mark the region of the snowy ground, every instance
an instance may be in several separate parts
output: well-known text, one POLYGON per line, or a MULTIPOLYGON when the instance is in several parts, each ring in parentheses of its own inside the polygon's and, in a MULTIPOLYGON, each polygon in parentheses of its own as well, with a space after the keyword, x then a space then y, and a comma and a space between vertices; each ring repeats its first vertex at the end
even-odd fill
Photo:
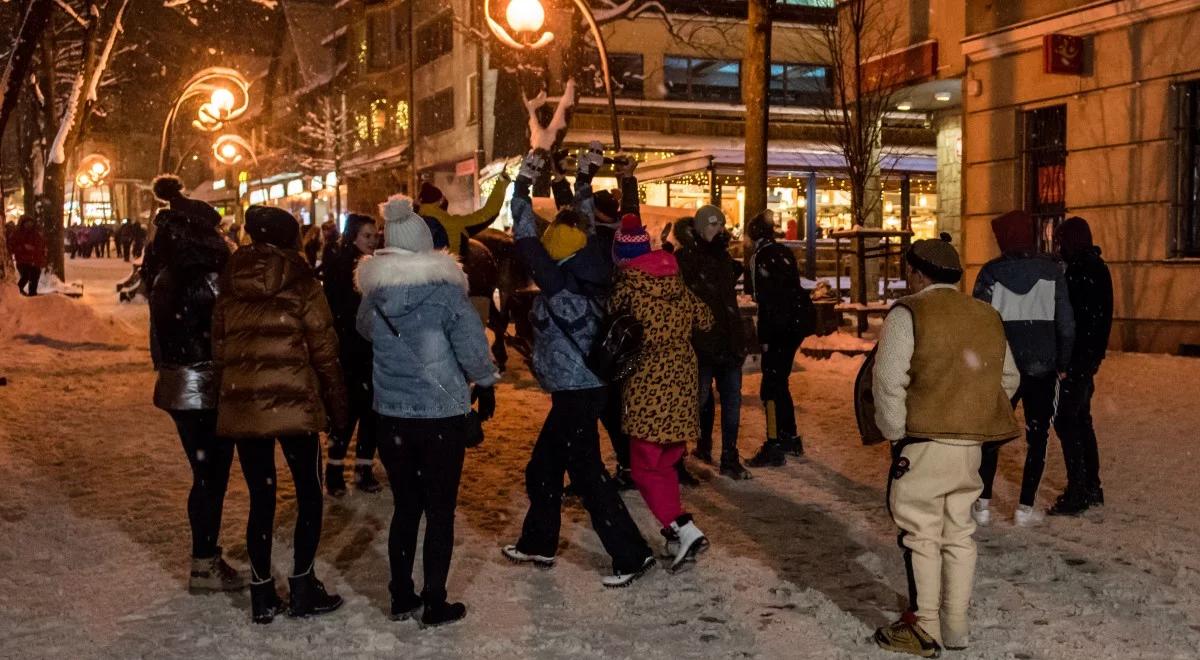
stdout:
MULTIPOLYGON (((389 496, 356 494, 328 503, 317 573, 348 602, 337 614, 304 622, 281 619, 267 628, 250 625, 247 595, 188 596, 185 590, 188 537, 183 507, 189 472, 169 419, 149 403, 153 379, 144 343, 145 308, 113 306, 111 285, 128 270, 114 261, 74 261, 67 280, 85 280, 85 300, 117 323, 73 306, 30 308, 0 296, 0 373, 10 380, 0 391, 0 657, 320 657, 645 658, 650 657, 887 658, 866 640, 873 628, 896 617, 905 587, 894 532, 883 506, 887 450, 859 446, 849 398, 859 359, 799 360, 794 378, 810 459, 781 469, 756 471, 754 481, 735 483, 713 477, 684 497, 715 545, 694 571, 676 577, 659 570, 627 591, 605 591, 598 582, 607 563, 578 503, 567 503, 560 563, 551 573, 509 566, 497 547, 516 538, 524 508, 522 468, 548 403, 525 370, 508 374, 498 396, 501 416, 489 425, 486 444, 468 455, 450 592, 472 608, 464 624, 429 631, 387 620, 386 532, 390 513, 389 496), (30 332, 39 323, 53 330, 30 332)), ((1113 355, 1101 371, 1096 408, 1108 505, 1102 519, 1053 520, 1041 529, 1016 529, 1006 522, 978 533, 981 555, 974 607, 974 640, 963 658, 1194 658, 1200 655, 1200 499, 1195 495, 1199 410, 1194 402, 1200 362, 1167 356, 1113 355)), ((235 467, 225 518, 224 545, 244 562, 245 488, 235 467)), ((277 575, 287 575, 294 507, 284 469, 275 553, 277 575)), ((1013 507, 1023 450, 1012 446, 1003 451, 996 506, 1003 513, 1013 507)), ((743 453, 750 454, 762 436, 762 417, 753 403, 759 378, 747 377, 743 453)), ((1064 484, 1056 442, 1039 501, 1047 502, 1064 484)), ((642 502, 633 494, 626 497, 648 538, 658 535, 642 502)))

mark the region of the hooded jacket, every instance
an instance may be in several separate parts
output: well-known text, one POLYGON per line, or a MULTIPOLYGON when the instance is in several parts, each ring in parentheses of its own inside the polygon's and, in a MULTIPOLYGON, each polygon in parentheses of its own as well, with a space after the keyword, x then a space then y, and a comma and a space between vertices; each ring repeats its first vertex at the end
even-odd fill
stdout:
POLYGON ((1074 319, 1065 278, 1060 265, 1049 256, 1035 251, 1034 225, 1027 214, 1014 212, 996 218, 993 222, 993 230, 1003 255, 989 262, 981 269, 974 286, 974 297, 990 304, 1000 313, 1017 366, 1023 375, 1042 376, 1066 370, 1070 363, 1075 333, 1074 319))
POLYGON ((470 409, 470 383, 491 387, 500 377, 491 359, 482 323, 467 297, 467 278, 454 258, 443 252, 411 252, 395 248, 386 248, 360 260, 356 275, 358 286, 364 297, 357 314, 357 331, 373 343, 374 410, 389 417, 437 419, 465 415, 470 409))
POLYGON ((1075 339, 1070 362, 1067 372, 1076 375, 1094 375, 1098 370, 1106 354, 1113 319, 1113 290, 1110 272, 1101 255, 1101 248, 1093 246, 1074 251, 1063 251, 1066 262, 1065 276, 1075 323, 1075 339))
POLYGON ((8 239, 8 251, 17 264, 44 268, 47 262, 45 241, 40 232, 33 225, 28 223, 14 230, 8 239))
POLYGON ((737 299, 736 284, 744 272, 743 266, 731 257, 724 246, 701 240, 696 236, 690 219, 685 218, 676 222, 673 229, 673 235, 679 247, 674 253, 685 285, 703 302, 708 306, 714 317, 714 324, 710 331, 696 333, 693 338, 693 345, 700 360, 705 363, 728 367, 740 367, 747 353, 745 332, 737 299))
POLYGON ((339 340, 341 365, 349 387, 369 382, 373 359, 371 343, 357 332, 357 313, 362 300, 362 295, 355 282, 356 269, 364 255, 354 244, 346 244, 330 254, 329 261, 322 264, 324 274, 323 287, 332 313, 334 325, 339 340))
POLYGON ((344 429, 348 421, 347 397, 338 356, 338 342, 330 309, 319 284, 301 253, 257 242, 234 252, 222 276, 212 324, 213 356, 221 377, 218 411, 218 436, 237 438, 261 437, 270 438, 344 429))
POLYGON ((216 229, 173 211, 163 211, 164 219, 159 231, 157 242, 161 249, 164 267, 159 272, 151 290, 149 305, 151 320, 151 356, 158 374, 154 397, 155 405, 165 410, 209 410, 217 408, 218 385, 212 358, 211 324, 218 291, 218 279, 229 257, 228 247, 216 229))
POLYGON ((662 444, 692 441, 699 437, 698 376, 697 358, 691 342, 693 332, 710 330, 713 326, 713 315, 709 308, 683 284, 674 255, 661 251, 655 251, 630 261, 621 269, 616 280, 610 308, 631 312, 644 326, 644 342, 637 369, 624 384, 622 395, 622 429, 632 437, 662 444))
POLYGON ((784 341, 797 345, 814 332, 816 313, 809 293, 801 286, 800 275, 795 257, 788 247, 770 238, 758 241, 755 246, 745 284, 758 306, 757 327, 759 341, 763 344, 784 341))

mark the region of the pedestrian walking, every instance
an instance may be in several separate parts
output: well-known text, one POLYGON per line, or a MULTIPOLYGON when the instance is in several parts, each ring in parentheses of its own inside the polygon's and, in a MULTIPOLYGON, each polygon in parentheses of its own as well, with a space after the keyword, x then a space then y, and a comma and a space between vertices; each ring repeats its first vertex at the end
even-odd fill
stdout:
POLYGON ((911 295, 898 301, 884 321, 873 369, 874 418, 883 436, 892 442, 892 462, 888 484, 888 509, 898 528, 908 582, 908 609, 897 623, 877 629, 874 639, 883 649, 936 658, 942 648, 964 649, 969 645, 969 608, 977 556, 971 508, 983 487, 979 473, 982 442, 1008 440, 1020 434, 1009 400, 1021 380, 999 316, 992 308, 958 291, 963 266, 952 244, 935 238, 914 242, 907 254, 911 295))
POLYGON ((372 342, 374 359, 374 407, 379 415, 378 439, 380 456, 392 486, 394 508, 388 544, 392 619, 401 620, 414 617, 419 609, 421 625, 439 625, 461 620, 467 614, 464 604, 447 602, 446 584, 454 546, 454 519, 465 451, 470 440, 471 401, 479 400, 478 418, 486 420, 495 413, 494 385, 500 376, 492 363, 483 326, 467 298, 467 278, 453 256, 434 250, 429 226, 413 211, 411 200, 397 197, 383 205, 385 248, 361 259, 356 277, 364 298, 357 315, 359 332, 372 342), (421 516, 426 522, 423 552, 424 586, 418 597, 412 576, 421 516))
POLYGON ((787 456, 802 457, 804 453, 803 441, 797 429, 794 404, 789 381, 797 351, 805 338, 813 333, 815 326, 815 308, 807 291, 802 287, 795 257, 788 247, 776 241, 774 224, 764 212, 748 222, 747 233, 754 246, 746 285, 757 305, 757 332, 762 351, 761 360, 762 375, 760 393, 766 416, 766 440, 755 456, 747 462, 752 467, 778 467, 786 464, 787 456))
POLYGON ((1089 225, 1083 218, 1073 217, 1063 222, 1055 231, 1055 240, 1060 255, 1066 264, 1065 277, 1075 325, 1075 338, 1070 360, 1060 384, 1058 408, 1054 426, 1062 446, 1068 482, 1066 489, 1047 512, 1053 515, 1077 515, 1093 507, 1102 506, 1104 501, 1099 472, 1099 455, 1096 434, 1091 413, 1091 403, 1095 388, 1095 377, 1105 357, 1113 318, 1113 292, 1111 274, 1101 255, 1101 248, 1094 245, 1089 225))
MULTIPOLYGON (((1021 382, 1012 404, 1023 403, 1027 447, 1019 503, 1014 514, 1014 523, 1020 526, 1038 525, 1044 520, 1044 513, 1033 508, 1044 470, 1046 448, 1057 399, 1058 376, 1070 366, 1075 330, 1068 289, 1062 268, 1052 257, 1037 250, 1036 220, 1025 211, 1013 211, 993 219, 992 227, 1002 254, 983 266, 974 285, 974 296, 996 308, 1004 322, 1005 331, 1021 375, 1021 382)), ((983 491, 972 511, 979 525, 990 525, 992 490, 999 459, 1000 442, 984 446, 981 468, 983 491)))
POLYGON ((275 508, 275 446, 280 445, 294 481, 297 506, 293 570, 289 578, 290 600, 286 610, 291 617, 329 613, 342 605, 341 597, 328 593, 315 575, 315 558, 322 525, 321 449, 318 434, 328 427, 339 431, 347 426, 347 404, 332 316, 320 285, 299 251, 299 224, 288 212, 273 207, 253 206, 246 212, 246 227, 254 242, 233 254, 222 277, 213 322, 213 357, 221 376, 217 435, 234 439, 251 500, 246 543, 252 570, 251 594, 252 616, 255 623, 268 623, 284 609, 270 570, 275 508))
POLYGON ((373 217, 351 213, 347 218, 346 230, 337 249, 327 252, 329 261, 324 264, 324 291, 329 302, 339 342, 339 354, 348 394, 349 416, 347 426, 330 436, 325 477, 326 491, 335 498, 346 494, 344 466, 352 435, 357 427, 353 481, 356 489, 368 493, 379 493, 383 487, 374 475, 373 468, 377 437, 377 419, 373 409, 374 393, 372 374, 373 355, 370 341, 357 331, 357 316, 362 298, 355 281, 355 271, 363 258, 374 254, 378 241, 378 231, 373 217))
POLYGON ((32 297, 37 295, 40 276, 47 263, 47 254, 46 243, 33 218, 23 215, 19 220, 17 227, 8 238, 7 250, 15 261, 18 274, 18 289, 20 293, 32 297))
POLYGON ((603 162, 599 150, 591 150, 579 159, 573 207, 563 208, 539 239, 529 191, 546 166, 548 155, 537 151, 528 154, 515 184, 511 203, 517 252, 540 289, 531 316, 534 331, 533 370, 542 388, 551 395, 552 404, 526 467, 525 484, 530 503, 519 540, 501 551, 513 563, 529 563, 546 568, 554 566, 559 544, 564 473, 569 474, 571 485, 591 517, 592 526, 611 559, 612 573, 601 580, 605 587, 626 587, 655 565, 654 556, 617 492, 617 485, 605 471, 600 454, 598 423, 607 401, 607 384, 587 367, 585 359, 600 330, 604 301, 611 289, 611 268, 595 235, 591 181, 603 162))
POLYGON ((136 220, 132 222, 130 231, 131 239, 132 256, 134 260, 143 258, 143 253, 147 240, 147 229, 141 222, 136 220))
POLYGON ((699 378, 696 354, 690 341, 695 331, 711 331, 714 321, 710 309, 683 284, 676 257, 663 251, 652 251, 650 237, 635 215, 624 216, 612 249, 619 269, 609 307, 612 312, 632 315, 643 327, 644 340, 636 370, 622 386, 623 431, 630 437, 632 477, 638 489, 662 527, 672 570, 680 569, 708 546, 708 541, 681 504, 679 476, 675 467, 685 453, 687 442, 699 438, 699 378))
POLYGON ((692 456, 709 464, 713 464, 712 441, 715 413, 714 388, 720 399, 721 435, 720 474, 735 480, 750 479, 750 472, 742 465, 737 446, 740 422, 742 367, 747 353, 745 333, 737 300, 736 286, 744 271, 743 266, 728 254, 730 237, 722 210, 708 204, 698 209, 695 216, 676 221, 673 234, 680 247, 674 252, 685 284, 712 312, 714 324, 710 331, 696 333, 692 342, 698 358, 699 372, 700 435, 692 456))

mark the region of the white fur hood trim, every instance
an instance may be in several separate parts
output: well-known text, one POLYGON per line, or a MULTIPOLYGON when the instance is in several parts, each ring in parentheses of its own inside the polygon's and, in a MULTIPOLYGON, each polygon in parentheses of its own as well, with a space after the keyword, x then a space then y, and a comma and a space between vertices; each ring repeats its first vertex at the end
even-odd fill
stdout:
POLYGON ((426 284, 445 283, 460 285, 465 291, 467 287, 467 278, 456 258, 441 251, 415 253, 402 250, 385 248, 376 251, 375 255, 361 259, 356 271, 356 283, 360 291, 365 295, 376 289, 394 286, 413 286, 426 284))

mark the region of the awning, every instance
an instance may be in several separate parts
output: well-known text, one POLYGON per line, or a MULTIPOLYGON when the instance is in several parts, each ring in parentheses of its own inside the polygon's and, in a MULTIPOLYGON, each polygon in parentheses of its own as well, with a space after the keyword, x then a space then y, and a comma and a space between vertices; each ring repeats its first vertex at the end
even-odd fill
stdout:
POLYGON ((189 191, 188 196, 213 205, 231 203, 235 201, 236 197, 236 188, 232 188, 213 189, 213 181, 205 181, 189 191))
MULTIPOLYGON (((712 166, 718 175, 739 175, 745 172, 744 151, 731 149, 706 149, 686 153, 667 159, 640 164, 637 171, 640 182, 646 182, 668 179, 705 170, 712 166)), ((802 174, 809 172, 827 172, 847 169, 845 158, 840 154, 827 150, 768 150, 768 173, 772 175, 802 174)), ((937 170, 936 156, 921 154, 887 155, 882 165, 884 172, 900 172, 934 174, 937 170)))
POLYGON ((342 165, 342 171, 344 175, 355 175, 370 171, 378 168, 396 166, 407 162, 405 155, 408 145, 402 144, 374 153, 356 157, 345 161, 342 165))

